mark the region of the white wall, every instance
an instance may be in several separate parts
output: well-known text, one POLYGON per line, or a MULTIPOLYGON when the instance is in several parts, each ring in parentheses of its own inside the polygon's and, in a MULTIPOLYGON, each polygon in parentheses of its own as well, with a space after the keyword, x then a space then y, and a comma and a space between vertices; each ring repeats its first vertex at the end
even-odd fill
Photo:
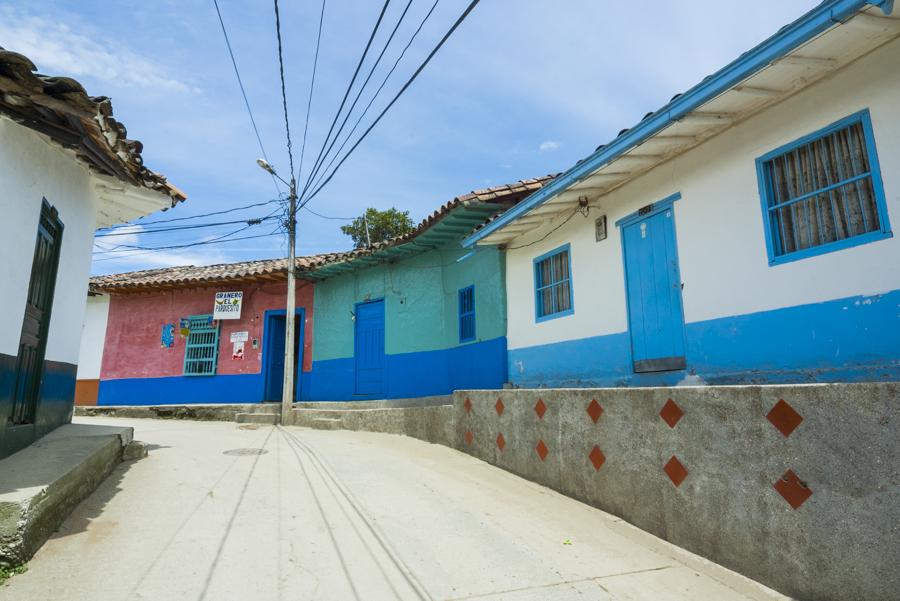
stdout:
POLYGON ((680 191, 683 198, 675 203, 675 221, 686 322, 691 322, 900 289, 900 236, 775 266, 769 266, 755 166, 756 157, 863 109, 870 110, 892 230, 900 226, 900 75, 900 39, 883 47, 797 95, 769 109, 594 202, 603 208, 593 209, 587 219, 577 216, 543 241, 514 251, 515 247, 542 238, 555 224, 511 242, 507 257, 508 344, 510 349, 627 331, 627 321, 620 233, 614 222, 648 204, 680 191), (575 314, 535 324, 532 259, 567 242, 571 243, 575 314), (608 216, 608 239, 598 243, 594 241, 593 220, 605 212, 608 216))
POLYGON ((0 313, 3 317, 3 324, 0 328, 0 352, 13 356, 17 354, 41 206, 43 196, 58 209, 64 232, 45 359, 75 364, 79 354, 79 343, 86 301, 97 201, 89 172, 71 157, 38 134, 0 116, 0 259, 0 313))
POLYGON ((81 380, 88 379, 99 379, 109 312, 109 296, 105 295, 88 296, 81 339, 77 370, 77 379, 81 380))

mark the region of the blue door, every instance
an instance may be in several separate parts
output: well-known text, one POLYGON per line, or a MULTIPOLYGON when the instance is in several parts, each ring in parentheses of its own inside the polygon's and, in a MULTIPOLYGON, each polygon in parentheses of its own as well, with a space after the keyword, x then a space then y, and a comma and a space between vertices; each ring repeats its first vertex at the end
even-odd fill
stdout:
POLYGON ((385 368, 384 301, 380 300, 371 302, 361 303, 356 306, 355 335, 355 352, 356 384, 355 389, 357 395, 378 396, 384 394, 385 368))
POLYGON ((674 208, 670 204, 648 211, 622 227, 629 323, 635 372, 653 372, 684 369, 686 365, 684 354, 684 326, 679 268, 675 241, 674 208))
MULTIPOLYGON (((264 362, 265 380, 264 401, 278 402, 282 400, 284 378, 286 322, 285 311, 268 311, 266 315, 264 335, 264 362)), ((303 358, 303 333, 304 321, 302 312, 298 311, 295 324, 295 336, 294 347, 295 361, 294 394, 295 400, 300 398, 300 375, 303 358)))

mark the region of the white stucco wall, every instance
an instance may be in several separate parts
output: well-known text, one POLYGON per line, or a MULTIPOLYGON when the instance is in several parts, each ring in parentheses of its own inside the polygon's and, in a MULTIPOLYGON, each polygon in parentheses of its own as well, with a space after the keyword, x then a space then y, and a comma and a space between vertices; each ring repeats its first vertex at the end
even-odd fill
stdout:
POLYGON ((97 202, 90 174, 71 157, 36 133, 0 116, 0 258, 0 313, 4 320, 0 332, 0 354, 17 355, 42 200, 44 196, 58 210, 64 231, 45 359, 73 364, 78 361, 80 337, 86 301, 97 202))
POLYGON ((900 39, 883 47, 797 95, 765 111, 594 202, 603 208, 593 209, 587 219, 578 216, 542 241, 518 250, 514 248, 543 237, 556 223, 511 242, 507 257, 508 344, 510 349, 627 331, 627 320, 620 232, 614 222, 642 207, 680 191, 682 198, 675 203, 675 223, 682 281, 685 319, 688 323, 704 320, 900 289, 900 236, 775 266, 769 266, 755 164, 757 157, 863 109, 870 110, 892 230, 900 225, 900 80, 896 67, 900 62, 900 39), (535 324, 532 259, 565 243, 571 244, 575 314, 535 324), (608 239, 599 243, 594 240, 594 219, 605 212, 608 217, 608 239))
POLYGON ((109 311, 109 296, 105 295, 88 297, 82 333, 78 360, 77 379, 81 380, 88 379, 99 379, 109 311))

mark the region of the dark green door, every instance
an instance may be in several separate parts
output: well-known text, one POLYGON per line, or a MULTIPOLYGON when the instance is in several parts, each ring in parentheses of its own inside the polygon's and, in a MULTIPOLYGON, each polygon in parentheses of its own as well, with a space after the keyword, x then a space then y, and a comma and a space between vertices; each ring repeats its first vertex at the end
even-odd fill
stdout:
POLYGON ((42 206, 28 290, 26 306, 18 352, 10 413, 8 419, 8 426, 12 428, 34 425, 43 374, 43 366, 63 230, 63 225, 59 219, 57 211, 44 200, 42 206))

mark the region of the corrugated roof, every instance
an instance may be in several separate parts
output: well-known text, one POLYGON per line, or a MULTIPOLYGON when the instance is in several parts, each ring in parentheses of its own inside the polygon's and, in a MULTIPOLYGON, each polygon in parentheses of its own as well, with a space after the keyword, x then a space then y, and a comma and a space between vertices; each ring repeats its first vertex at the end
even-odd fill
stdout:
POLYGON ((152 190, 169 197, 173 206, 186 198, 185 194, 167 181, 164 176, 150 170, 143 165, 141 141, 127 139, 126 127, 114 118, 110 99, 104 96, 89 96, 79 81, 66 77, 54 77, 36 73, 36 67, 26 56, 0 48, 0 112, 19 124, 46 135, 62 146, 74 152, 77 159, 96 172, 135 186, 152 190))
MULTIPOLYGON (((500 212, 514 205, 553 179, 555 174, 542 177, 522 180, 509 184, 477 190, 455 198, 446 203, 417 225, 413 231, 397 239, 350 251, 298 257, 297 262, 298 277, 309 279, 322 279, 354 269, 433 248, 436 241, 428 240, 428 235, 440 230, 440 226, 450 221, 458 225, 458 219, 463 219, 462 231, 454 231, 452 236, 459 239, 500 212), (412 244, 416 246, 415 250, 406 249, 412 244)), ((189 266, 155 269, 91 277, 89 289, 93 292, 137 292, 155 289, 165 289, 207 285, 216 283, 261 280, 282 281, 287 277, 287 258, 282 258, 203 266, 189 266)))

